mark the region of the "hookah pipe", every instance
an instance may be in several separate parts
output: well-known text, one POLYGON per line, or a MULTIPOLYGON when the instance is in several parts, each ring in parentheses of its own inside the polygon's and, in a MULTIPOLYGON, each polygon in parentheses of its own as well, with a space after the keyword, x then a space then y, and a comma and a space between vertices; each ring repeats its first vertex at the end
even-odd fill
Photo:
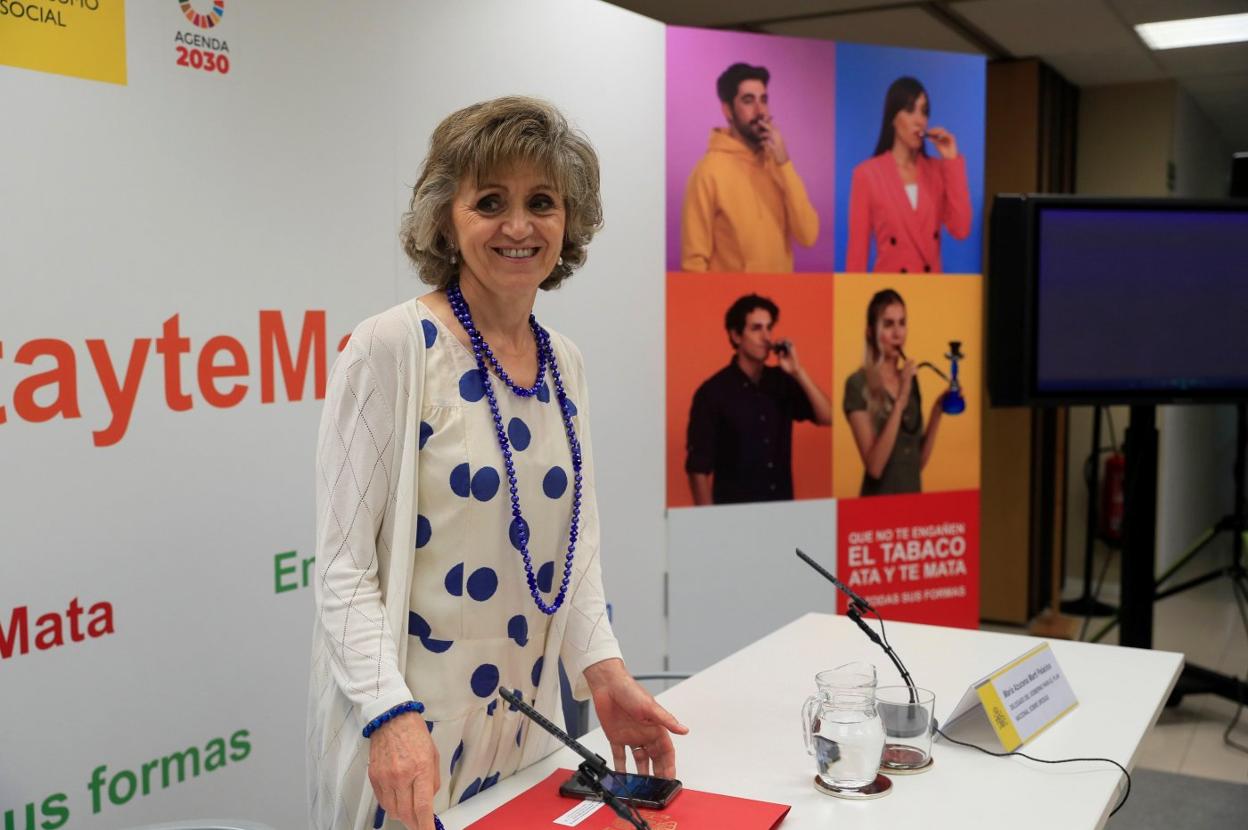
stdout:
MULTIPOLYGON (((950 361, 950 374, 946 374, 938 367, 928 361, 924 361, 918 364, 916 368, 929 368, 949 384, 949 388, 942 397, 942 410, 945 414, 956 415, 965 411, 966 405, 965 399, 962 393, 958 373, 958 362, 966 357, 961 350, 961 341, 949 341, 950 351, 943 356, 950 361)), ((908 359, 903 350, 899 349, 899 353, 903 359, 908 359)))

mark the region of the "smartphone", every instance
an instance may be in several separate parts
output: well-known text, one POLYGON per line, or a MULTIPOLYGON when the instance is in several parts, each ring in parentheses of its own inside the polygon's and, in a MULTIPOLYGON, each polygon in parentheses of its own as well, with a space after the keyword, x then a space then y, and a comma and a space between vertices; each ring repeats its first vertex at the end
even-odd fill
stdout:
MULTIPOLYGON (((643 807, 655 809, 665 807, 678 793, 683 786, 679 780, 625 773, 613 773, 603 779, 603 785, 624 802, 636 807, 643 807)), ((560 795, 571 798, 599 800, 598 795, 580 781, 576 773, 560 786, 560 795)))

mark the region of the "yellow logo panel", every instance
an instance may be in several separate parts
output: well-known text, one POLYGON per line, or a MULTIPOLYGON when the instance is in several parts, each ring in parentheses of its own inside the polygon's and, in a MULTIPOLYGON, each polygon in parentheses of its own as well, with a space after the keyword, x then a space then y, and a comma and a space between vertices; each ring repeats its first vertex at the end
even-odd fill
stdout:
POLYGON ((127 80, 126 65, 124 0, 0 0, 0 64, 40 71, 125 85, 127 80))

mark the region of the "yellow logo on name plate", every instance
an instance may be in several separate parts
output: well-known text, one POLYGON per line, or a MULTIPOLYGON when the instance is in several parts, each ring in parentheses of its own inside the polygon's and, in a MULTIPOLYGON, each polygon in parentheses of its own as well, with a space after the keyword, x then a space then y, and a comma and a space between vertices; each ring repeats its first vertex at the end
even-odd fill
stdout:
POLYGON ((0 64, 40 71, 125 85, 127 80, 124 0, 0 0, 0 64))

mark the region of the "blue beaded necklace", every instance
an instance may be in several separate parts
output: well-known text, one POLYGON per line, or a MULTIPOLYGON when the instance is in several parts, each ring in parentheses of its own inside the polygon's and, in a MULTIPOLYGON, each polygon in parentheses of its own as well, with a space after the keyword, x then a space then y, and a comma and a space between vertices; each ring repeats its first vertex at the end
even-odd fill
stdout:
POLYGON ((545 614, 554 615, 564 602, 570 581, 578 531, 582 492, 582 453, 571 419, 571 407, 567 399, 549 335, 530 313, 529 324, 537 344, 538 358, 538 373, 532 388, 521 387, 514 383, 494 356, 490 347, 475 326, 470 311, 457 282, 447 288, 447 296, 453 312, 468 335, 492 415, 507 474, 513 518, 514 538, 521 552, 529 588, 535 604, 545 614), (574 487, 568 546, 560 589, 553 603, 546 604, 539 591, 528 546, 530 530, 522 515, 510 442, 504 428, 496 396, 490 380, 490 367, 514 394, 523 398, 536 395, 544 380, 548 365, 550 370, 570 450, 574 475, 574 487))

